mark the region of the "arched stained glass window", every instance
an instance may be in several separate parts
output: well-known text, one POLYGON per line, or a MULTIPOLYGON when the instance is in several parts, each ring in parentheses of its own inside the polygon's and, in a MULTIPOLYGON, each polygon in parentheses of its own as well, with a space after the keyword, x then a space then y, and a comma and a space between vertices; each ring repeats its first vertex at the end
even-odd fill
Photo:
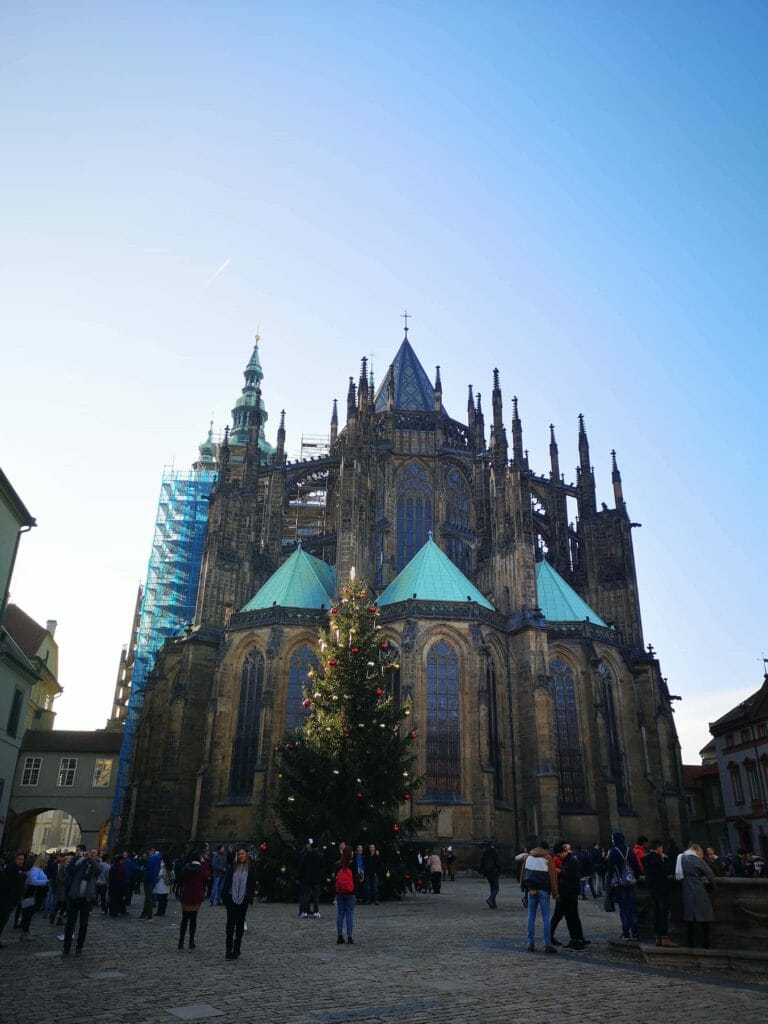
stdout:
POLYGON ((486 661, 486 679, 488 714, 488 735, 489 753, 494 781, 494 798, 501 801, 504 795, 500 737, 499 730, 499 711, 496 667, 492 655, 488 654, 486 661))
POLYGON ((308 682, 308 670, 317 666, 316 657, 313 650, 305 643, 292 653, 289 662, 288 683, 284 731, 287 736, 297 729, 300 729, 309 711, 301 705, 304 698, 304 688, 308 682))
POLYGON ((615 682, 613 673, 605 663, 601 662, 597 669, 600 682, 600 701, 607 733, 609 769, 615 784, 619 812, 626 812, 631 810, 627 781, 624 755, 620 739, 620 732, 616 711, 614 694, 615 682))
POLYGON ((441 639, 430 648, 427 657, 426 744, 426 797, 447 802, 460 799, 459 667, 458 656, 453 647, 441 639))
POLYGON ((237 721, 234 740, 229 789, 231 799, 251 800, 253 774, 258 761, 260 724, 264 685, 264 658, 260 651, 254 649, 246 657, 242 666, 237 721))
POLYGON ((554 722, 555 741, 559 778, 559 796, 561 805, 569 807, 580 806, 586 804, 586 790, 584 776, 583 756, 580 743, 573 671, 567 663, 558 657, 551 662, 550 666, 553 688, 554 722))
POLYGON ((396 568, 398 572, 408 563, 413 556, 424 544, 432 527, 432 508, 433 492, 426 469, 419 462, 409 462, 399 474, 397 485, 396 525, 396 568))
POLYGON ((445 528, 444 533, 446 553, 453 563, 465 573, 470 572, 470 547, 469 540, 472 534, 470 492, 463 474, 456 467, 447 472, 445 483, 445 528))

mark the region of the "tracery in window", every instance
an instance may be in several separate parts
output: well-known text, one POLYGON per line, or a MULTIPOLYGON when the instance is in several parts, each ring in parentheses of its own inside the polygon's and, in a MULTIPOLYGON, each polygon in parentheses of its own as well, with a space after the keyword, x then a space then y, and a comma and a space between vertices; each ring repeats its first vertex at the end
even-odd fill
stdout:
POLYGON ((433 490, 426 470, 423 465, 415 461, 407 464, 400 473, 397 484, 396 523, 396 568, 398 572, 403 568, 424 544, 432 527, 432 512, 433 490))
POLYGON ((460 799, 459 663, 457 653, 453 647, 441 638, 430 649, 427 656, 426 719, 426 797, 447 802, 460 799))
POLYGON ((489 653, 486 659, 486 681, 488 716, 488 738, 490 762, 493 771, 494 789, 494 798, 502 801, 504 796, 499 721, 500 717, 497 688, 497 674, 493 656, 489 653))
POLYGON ((559 797, 562 805, 571 807, 584 805, 586 801, 586 792, 583 756, 580 742, 573 670, 562 658, 557 657, 550 664, 550 672, 552 677, 555 744, 559 776, 559 797))
POLYGON ((303 707, 304 688, 309 683, 308 670, 317 666, 316 656, 308 644, 303 644, 292 653, 289 662, 288 682, 284 731, 288 735, 301 728, 305 719, 309 713, 309 709, 303 707))
POLYGON ((597 670, 599 679, 600 695, 600 701, 607 730, 608 750, 608 768, 616 787, 617 802, 620 811, 630 811, 630 803, 626 776, 625 759, 620 740, 619 729, 614 696, 615 680, 612 672, 602 661, 597 670))
POLYGON ((258 762, 259 735, 264 683, 264 659, 260 651, 254 649, 246 657, 242 666, 236 730, 234 740, 229 789, 231 799, 249 800, 252 792, 253 774, 258 762))
POLYGON ((458 468, 448 470, 445 481, 445 529, 444 533, 445 551, 448 556, 465 574, 471 570, 470 558, 471 554, 470 540, 472 533, 470 493, 464 476, 458 468))

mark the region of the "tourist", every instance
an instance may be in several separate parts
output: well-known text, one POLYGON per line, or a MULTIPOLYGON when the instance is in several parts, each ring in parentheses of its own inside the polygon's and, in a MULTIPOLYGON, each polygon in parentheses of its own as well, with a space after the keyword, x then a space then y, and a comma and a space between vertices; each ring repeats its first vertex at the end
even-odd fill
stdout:
POLYGON ((715 885, 715 875, 705 861, 702 848, 697 843, 691 843, 688 849, 677 858, 675 877, 683 882, 683 919, 687 924, 687 945, 694 948, 695 928, 696 924, 701 924, 702 948, 709 948, 709 923, 714 920, 714 911, 708 890, 715 885))
POLYGON ((719 857, 711 846, 706 848, 705 853, 705 861, 716 877, 721 877, 727 875, 727 867, 719 857))
POLYGON ((156 883, 153 888, 152 894, 155 899, 157 904, 156 911, 156 917, 165 917, 170 889, 170 874, 169 869, 165 861, 161 857, 161 862, 156 883))
POLYGON ((45 871, 48 861, 48 856, 44 853, 36 856, 26 876, 26 888, 22 899, 21 932, 20 941, 28 941, 32 917, 35 913, 42 908, 48 887, 48 878, 45 871))
POLYGON ((87 936, 89 913, 96 896, 96 883, 99 876, 98 859, 98 851, 94 849, 87 851, 82 845, 66 869, 67 916, 64 937, 63 957, 69 957, 75 926, 79 922, 78 932, 76 942, 75 955, 80 957, 87 936))
POLYGON ((158 850, 153 846, 149 850, 144 867, 142 877, 142 882, 144 897, 144 901, 140 920, 151 920, 153 916, 153 891, 158 879, 162 862, 162 857, 158 850))
POLYGON ((102 915, 106 915, 108 910, 108 903, 107 899, 108 893, 108 879, 111 868, 109 854, 103 853, 98 863, 98 877, 96 883, 97 901, 101 908, 102 915))
POLYGON ((117 853, 114 857, 113 862, 108 874, 108 896, 109 916, 115 918, 119 916, 128 916, 125 904, 127 886, 126 879, 126 867, 123 854, 117 853))
POLYGON ((668 886, 670 874, 676 865, 665 856, 661 840, 654 839, 650 842, 648 851, 643 857, 642 865, 647 887, 653 906, 655 941, 657 946, 675 948, 679 945, 669 937, 669 897, 668 886))
POLYGON ((201 863, 197 857, 192 857, 184 867, 182 873, 180 896, 182 907, 182 917, 178 942, 178 949, 183 949, 185 936, 189 928, 189 949, 195 949, 195 937, 198 911, 205 897, 206 885, 210 875, 208 866, 201 863))
POLYGON ((639 925, 636 898, 636 882, 639 871, 633 851, 628 849, 623 832, 617 831, 612 834, 612 847, 606 859, 606 885, 609 885, 619 908, 622 930, 622 940, 639 939, 639 925))
MULTIPOLYGON (((2 933, 12 913, 23 897, 25 886, 26 874, 24 869, 25 855, 20 851, 13 859, 6 862, 0 868, 0 940, 2 937, 2 933)), ((0 949, 5 948, 0 942, 0 949)))
POLYGON ((632 849, 637 867, 637 872, 638 876, 643 875, 643 866, 642 859, 649 850, 649 845, 647 837, 643 835, 639 835, 632 849))
POLYGON ((381 859, 374 843, 370 843, 367 851, 364 855, 364 864, 366 895, 366 902, 369 904, 379 904, 379 877, 381 869, 381 859))
POLYGON ((567 948, 579 951, 584 950, 587 943, 584 937, 582 924, 579 916, 578 901, 580 893, 580 866, 579 859, 567 842, 559 842, 553 849, 553 863, 559 857, 558 883, 555 909, 550 926, 550 945, 555 946, 561 945, 555 936, 557 926, 564 916, 568 928, 570 939, 567 948))
POLYGON ((248 907, 252 904, 256 889, 256 872, 254 864, 250 861, 246 847, 241 845, 237 850, 234 863, 228 868, 222 889, 222 900, 226 908, 226 948, 225 959, 232 960, 239 958, 243 933, 245 929, 245 920, 248 907))
POLYGON ((485 901, 491 910, 497 910, 496 897, 499 891, 500 864, 495 845, 491 840, 487 845, 481 857, 480 868, 481 873, 486 877, 489 887, 489 894, 485 901))
POLYGON ((593 900, 597 898, 593 881, 593 877, 592 858, 590 850, 585 847, 577 854, 571 854, 575 857, 578 856, 580 880, 580 897, 586 901, 588 888, 591 892, 593 900))
POLYGON ((300 917, 305 918, 309 916, 320 919, 319 904, 320 890, 324 876, 324 871, 322 859, 311 838, 306 845, 298 866, 298 877, 300 888, 300 917))
POLYGON ((426 869, 430 878, 432 892, 438 895, 441 891, 442 873, 442 866, 439 854, 434 851, 430 851, 427 860, 426 869))
POLYGON ((219 845, 211 860, 212 878, 212 884, 210 889, 209 906, 222 905, 222 892, 224 883, 228 868, 228 859, 223 845, 219 845))
POLYGON ((452 846, 448 845, 446 853, 446 861, 449 880, 454 883, 455 880, 455 865, 456 857, 452 846))
POLYGON ((535 952, 535 926, 537 909, 540 909, 543 924, 544 952, 552 955, 558 951, 551 943, 550 920, 550 898, 557 900, 559 894, 557 872, 551 856, 548 843, 542 839, 538 846, 534 847, 523 862, 522 883, 528 898, 528 911, 527 920, 528 942, 528 952, 535 952))
POLYGON ((355 881, 353 873, 354 863, 353 865, 354 852, 351 847, 345 846, 340 859, 335 868, 335 887, 337 914, 337 944, 344 944, 343 928, 346 921, 347 944, 353 944, 353 932, 355 897, 355 881))
POLYGON ((355 889, 356 901, 359 903, 365 903, 365 880, 364 857, 363 844, 358 844, 354 852, 353 867, 355 878, 355 889))

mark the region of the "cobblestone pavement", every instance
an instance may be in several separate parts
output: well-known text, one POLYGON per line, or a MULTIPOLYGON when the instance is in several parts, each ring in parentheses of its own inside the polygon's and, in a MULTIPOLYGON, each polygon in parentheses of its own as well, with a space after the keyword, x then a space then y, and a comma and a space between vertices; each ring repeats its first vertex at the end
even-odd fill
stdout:
POLYGON ((60 930, 37 917, 32 923, 33 942, 19 943, 19 932, 7 928, 3 937, 8 948, 0 952, 0 1020, 5 1024, 29 1024, 31 1019, 63 1024, 97 1021, 131 1024, 209 1018, 221 1023, 270 1022, 277 1024, 388 1024, 395 1021, 416 1024, 583 1022, 610 1024, 702 1020, 710 1024, 764 1024, 768 1017, 768 982, 731 975, 653 969, 645 966, 636 950, 614 950, 607 941, 617 937, 617 915, 606 915, 600 902, 579 903, 586 934, 594 941, 587 952, 561 951, 556 957, 526 952, 525 917, 514 882, 503 880, 497 913, 483 903, 488 890, 483 880, 460 879, 437 895, 410 896, 399 902, 356 908, 353 946, 336 946, 335 908, 323 904, 321 920, 299 920, 295 906, 257 903, 249 912, 241 959, 224 961, 224 907, 201 907, 195 951, 176 949, 180 911, 171 896, 167 917, 138 921, 137 896, 128 920, 92 915, 84 956, 61 959, 60 930))

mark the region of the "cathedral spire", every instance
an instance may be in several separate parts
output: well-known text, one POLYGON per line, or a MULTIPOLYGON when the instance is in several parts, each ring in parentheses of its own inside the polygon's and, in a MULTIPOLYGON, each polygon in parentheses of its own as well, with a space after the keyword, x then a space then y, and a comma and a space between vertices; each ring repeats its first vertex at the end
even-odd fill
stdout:
POLYGON ((468 388, 467 417, 467 421, 470 432, 474 431, 476 421, 474 401, 473 400, 473 385, 469 383, 468 388))
POLYGON ((209 424, 209 428, 206 439, 198 446, 199 457, 192 467, 195 469, 215 469, 216 464, 215 451, 215 445, 213 441, 213 419, 209 424))
POLYGON ((481 394, 479 391, 476 396, 477 402, 475 412, 475 418, 478 448, 480 450, 485 450, 485 440, 484 415, 482 411, 481 398, 481 394))
POLYGON ((522 425, 518 409, 518 400, 517 396, 513 396, 512 402, 513 406, 512 425, 513 449, 513 461, 517 464, 523 465, 527 459, 523 448, 523 442, 522 425))
POLYGON ((585 427, 583 414, 579 414, 579 435, 578 439, 579 457, 579 466, 577 470, 577 485, 579 489, 579 513, 582 517, 596 511, 595 485, 594 476, 590 462, 589 444, 585 427))
POLYGON ((386 408, 389 412, 394 409, 395 395, 395 382, 394 365, 390 364, 387 380, 386 404, 386 408))
POLYGON ((368 406, 368 381, 367 358, 363 357, 361 361, 361 369, 358 388, 358 406, 362 412, 368 406))
POLYGON ((556 484, 560 483, 560 478, 559 457, 558 448, 555 436, 555 429, 554 424, 550 424, 550 443, 549 447, 551 467, 550 476, 551 480, 556 484))
POLYGON ((244 371, 245 385, 232 410, 232 428, 229 439, 231 444, 246 445, 252 441, 251 430, 252 423, 258 426, 254 441, 262 455, 268 456, 274 454, 274 448, 265 440, 264 427, 268 417, 261 396, 260 386, 263 376, 259 353, 260 336, 256 333, 253 351, 244 371))
POLYGON ((503 406, 498 367, 494 368, 493 375, 492 407, 493 415, 493 445, 494 453, 499 462, 508 463, 508 447, 505 429, 503 423, 503 406))
POLYGON ((280 422, 277 433, 277 437, 276 462, 283 462, 285 455, 285 440, 286 436, 285 425, 285 410, 283 409, 280 414, 280 422))
POLYGON ((439 364, 436 368, 435 382, 434 386, 435 402, 435 411, 440 412, 442 411, 442 386, 440 372, 440 367, 439 364))
POLYGON ((616 509, 621 510, 624 508, 624 502, 621 475, 617 463, 616 450, 611 450, 612 466, 612 480, 616 509))
POLYGON ((347 399, 347 419, 348 421, 355 416, 356 410, 356 393, 354 381, 352 375, 349 378, 349 385, 347 399))
POLYGON ((330 443, 332 444, 336 441, 338 434, 338 406, 337 399, 334 398, 330 427, 330 443))

